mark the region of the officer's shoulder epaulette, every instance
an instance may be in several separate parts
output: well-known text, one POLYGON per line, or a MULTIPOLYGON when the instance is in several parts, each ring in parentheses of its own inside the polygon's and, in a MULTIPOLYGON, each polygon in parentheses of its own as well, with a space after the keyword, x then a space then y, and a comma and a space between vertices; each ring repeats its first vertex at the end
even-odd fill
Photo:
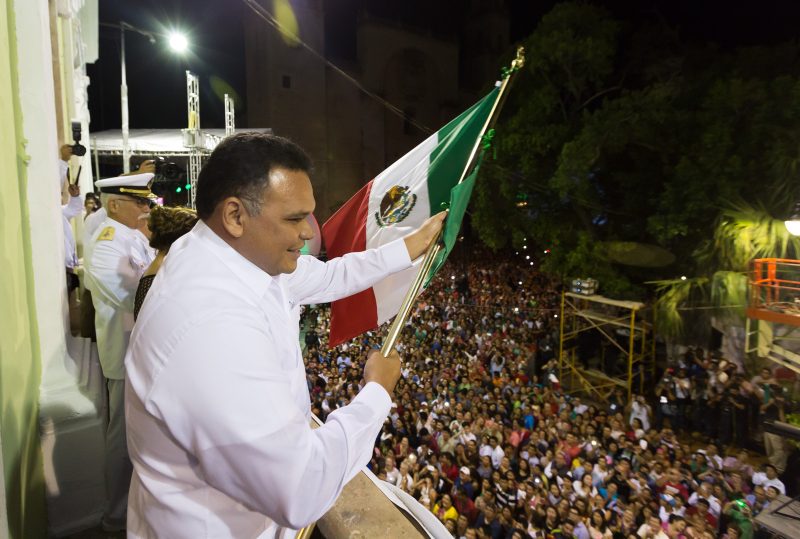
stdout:
POLYGON ((107 226, 102 230, 97 239, 97 241, 104 241, 104 240, 108 241, 113 240, 115 233, 115 228, 112 226, 107 226))

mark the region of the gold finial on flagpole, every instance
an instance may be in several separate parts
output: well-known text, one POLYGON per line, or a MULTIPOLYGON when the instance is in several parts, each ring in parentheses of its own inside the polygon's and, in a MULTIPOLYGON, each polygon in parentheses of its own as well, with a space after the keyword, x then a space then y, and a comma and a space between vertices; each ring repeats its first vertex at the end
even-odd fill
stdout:
POLYGON ((524 66, 525 62, 524 51, 524 47, 518 46, 516 53, 516 58, 512 61, 511 66, 512 69, 516 70, 520 69, 524 66))

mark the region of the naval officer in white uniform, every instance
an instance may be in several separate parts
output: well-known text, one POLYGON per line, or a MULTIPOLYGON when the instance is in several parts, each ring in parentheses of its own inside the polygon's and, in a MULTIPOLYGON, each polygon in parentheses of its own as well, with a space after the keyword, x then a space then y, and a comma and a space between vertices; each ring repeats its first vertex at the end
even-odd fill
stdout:
POLYGON ((105 442, 105 480, 108 505, 103 518, 103 527, 108 530, 124 530, 126 519, 127 497, 132 469, 127 453, 124 416, 124 359, 133 325, 133 309, 135 295, 140 277, 156 255, 141 230, 143 220, 155 198, 149 187, 153 173, 102 179, 96 182, 107 217, 94 233, 87 251, 86 284, 91 293, 94 307, 98 352, 103 374, 107 381, 109 409, 109 419, 105 442))
MULTIPOLYGON (((108 219, 106 208, 101 206, 99 209, 86 217, 83 224, 83 233, 82 237, 84 273, 88 274, 91 255, 92 241, 98 228, 108 219)), ((81 300, 81 333, 83 337, 95 339, 94 322, 95 316, 89 283, 84 281, 84 291, 81 300)), ((141 178, 136 182, 141 182, 142 174, 155 173, 155 164, 153 160, 145 160, 139 165, 138 169, 130 173, 121 175, 125 177, 138 176, 141 178)), ((105 180, 98 180, 104 183, 105 180)))
POLYGON ((225 139, 217 146, 200 173, 196 198, 199 221, 195 228, 173 244, 139 314, 125 362, 127 371, 126 406, 129 452, 134 465, 128 512, 128 537, 219 538, 294 537, 296 530, 317 520, 332 506, 344 486, 369 460, 375 440, 390 409, 392 392, 400 374, 400 361, 395 351, 388 359, 373 350, 366 363, 362 389, 349 405, 332 412, 321 429, 310 429, 310 401, 299 343, 299 305, 326 302, 363 290, 389 274, 409 267, 440 231, 444 215, 434 216, 413 234, 378 249, 352 254, 324 263, 299 251, 313 234, 306 218, 315 208, 308 156, 298 147, 284 138, 258 133, 241 133, 225 139))

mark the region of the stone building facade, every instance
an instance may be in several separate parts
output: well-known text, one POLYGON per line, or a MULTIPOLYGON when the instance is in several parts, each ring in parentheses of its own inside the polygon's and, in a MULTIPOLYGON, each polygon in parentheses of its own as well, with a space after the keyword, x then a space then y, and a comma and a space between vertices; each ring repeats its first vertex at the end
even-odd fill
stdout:
MULTIPOLYGON (((301 45, 290 40, 258 17, 248 17, 244 20, 247 82, 246 125, 268 125, 277 134, 290 137, 308 150, 314 160, 316 169, 313 180, 317 202, 316 216, 321 223, 365 183, 467 107, 497 78, 502 54, 509 50, 509 16, 504 0, 473 0, 464 4, 464 12, 455 14, 454 25, 445 30, 411 27, 361 13, 357 25, 356 59, 352 60, 332 60, 333 67, 301 45), (366 92, 340 73, 339 69, 358 82, 366 92), (398 114, 386 105, 384 100, 403 113, 398 114)), ((325 3, 321 0, 296 0, 291 2, 301 40, 323 56, 325 49, 325 3)), ((273 2, 261 2, 268 11, 273 2)))

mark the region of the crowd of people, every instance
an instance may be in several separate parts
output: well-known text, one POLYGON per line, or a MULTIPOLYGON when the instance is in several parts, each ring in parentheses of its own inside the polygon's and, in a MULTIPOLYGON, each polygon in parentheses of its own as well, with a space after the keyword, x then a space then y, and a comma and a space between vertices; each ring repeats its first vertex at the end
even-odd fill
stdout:
MULTIPOLYGON (((727 424, 727 398, 735 405, 739 398, 758 419, 782 411, 783 404, 769 368, 746 385, 721 361, 693 348, 665 373, 652 394, 628 397, 619 392, 606 403, 583 402, 579 396, 570 397, 559 384, 553 350, 557 341, 560 292, 555 283, 536 272, 522 270, 513 262, 490 264, 450 262, 461 270, 451 275, 444 270, 422 297, 399 342, 404 368, 396 389, 392 412, 375 444, 370 469, 380 478, 397 485, 433 512, 455 537, 525 538, 574 537, 580 539, 753 537, 752 519, 787 488, 777 476, 783 469, 743 450, 719 444, 741 439, 734 415, 727 424), (693 438, 687 435, 694 427, 705 435, 693 438), (756 406, 753 412, 746 396, 750 394, 756 406)), ((377 330, 330 351, 326 342, 330 320, 327 306, 316 306, 304 312, 307 373, 313 411, 322 418, 345 404, 358 392, 362 369, 358 361, 368 349, 379 346, 384 332, 377 330)))

